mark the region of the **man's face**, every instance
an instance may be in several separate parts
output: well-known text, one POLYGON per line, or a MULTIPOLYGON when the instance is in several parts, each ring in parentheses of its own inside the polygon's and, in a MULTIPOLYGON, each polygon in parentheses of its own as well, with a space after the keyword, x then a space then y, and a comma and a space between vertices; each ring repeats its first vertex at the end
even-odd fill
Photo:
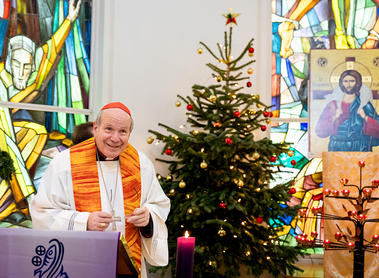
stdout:
POLYGON ((103 110, 101 120, 99 127, 95 120, 93 130, 96 144, 101 153, 110 158, 116 157, 122 153, 126 147, 130 136, 130 131, 131 119, 130 115, 121 109, 117 108, 112 108, 103 110))
POLYGON ((348 94, 352 94, 356 92, 355 87, 356 83, 356 79, 352 76, 348 75, 343 78, 342 82, 344 89, 342 88, 344 92, 346 92, 348 94))
POLYGON ((13 77, 13 83, 14 87, 20 90, 22 90, 26 88, 27 80, 29 79, 31 72, 32 68, 33 58, 31 54, 30 53, 23 49, 19 49, 12 51, 11 58, 11 65, 13 77))

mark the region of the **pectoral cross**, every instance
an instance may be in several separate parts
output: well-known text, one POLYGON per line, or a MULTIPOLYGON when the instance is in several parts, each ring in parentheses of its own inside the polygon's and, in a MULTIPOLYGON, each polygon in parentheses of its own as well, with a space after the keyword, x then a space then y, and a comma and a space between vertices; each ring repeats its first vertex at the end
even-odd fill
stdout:
POLYGON ((112 230, 115 231, 117 230, 116 224, 116 220, 118 222, 121 222, 121 217, 119 216, 115 216, 115 212, 112 208, 111 212, 113 221, 112 224, 112 230))

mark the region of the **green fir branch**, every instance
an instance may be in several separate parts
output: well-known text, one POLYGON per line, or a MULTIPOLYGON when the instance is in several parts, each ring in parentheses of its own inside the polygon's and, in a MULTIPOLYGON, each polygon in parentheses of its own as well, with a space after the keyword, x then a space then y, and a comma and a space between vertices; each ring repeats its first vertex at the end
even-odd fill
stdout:
POLYGON ((210 48, 207 47, 209 46, 207 46, 202 42, 199 43, 204 46, 208 51, 216 60, 220 61, 220 59, 212 52, 210 48))
POLYGON ((8 152, 4 151, 0 151, 0 177, 2 180, 11 181, 12 179, 12 174, 15 173, 14 163, 12 158, 11 157, 8 152))
MULTIPOLYGON (((233 59, 234 64, 238 63, 245 55, 248 51, 248 50, 252 45, 252 41, 253 43, 254 39, 251 39, 239 56, 240 57, 237 57, 234 61, 233 59)), ((254 61, 255 63, 255 60, 254 61)))
POLYGON ((253 63, 257 61, 253 60, 251 61, 250 61, 238 67, 235 67, 231 68, 231 70, 236 71, 240 70, 253 63))

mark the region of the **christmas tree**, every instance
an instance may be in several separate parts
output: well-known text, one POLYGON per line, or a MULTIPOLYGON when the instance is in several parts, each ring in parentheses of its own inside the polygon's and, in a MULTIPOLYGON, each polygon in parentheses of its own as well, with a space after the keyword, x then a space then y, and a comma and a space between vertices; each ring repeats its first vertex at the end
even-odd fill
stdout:
MULTIPOLYGON (((270 182, 284 160, 291 159, 286 153, 291 152, 288 143, 274 143, 268 138, 256 140, 254 132, 263 132, 271 122, 269 107, 260 101, 259 95, 248 94, 248 88, 252 86, 248 76, 243 76, 242 70, 256 61, 249 59, 241 65, 243 58, 254 56, 253 39, 249 41, 238 58, 232 59, 232 31, 238 15, 231 11, 224 15, 230 25, 229 32, 225 32, 224 45, 218 44, 218 56, 202 42, 199 43, 217 60, 217 64, 207 63, 212 70, 216 85, 205 86, 197 85, 192 86, 193 97, 183 97, 178 95, 179 100, 174 104, 179 107, 182 101, 187 104, 187 125, 192 127, 192 131, 185 133, 160 123, 170 134, 166 135, 149 129, 153 135, 147 139, 148 144, 157 139, 165 144, 162 153, 173 158, 156 160, 169 164, 169 173, 166 178, 158 175, 162 187, 171 200, 171 210, 168 220, 170 262, 168 266, 161 268, 164 274, 170 266, 174 277, 175 270, 177 238, 184 235, 185 231, 189 231, 190 235, 196 238, 194 272, 194 277, 236 277, 240 275, 240 267, 245 265, 248 274, 260 276, 266 269, 276 277, 287 271, 291 273, 299 269, 293 265, 303 248, 287 246, 276 234, 284 223, 283 218, 296 216, 298 208, 284 205, 290 199, 289 184, 280 185, 270 188, 270 182), (246 83, 246 89, 241 83, 246 83)), ((248 68, 247 73, 252 74, 253 70, 248 68)), ((203 50, 199 48, 197 53, 201 54, 203 50)), ((159 268, 151 268, 154 273, 159 268)))

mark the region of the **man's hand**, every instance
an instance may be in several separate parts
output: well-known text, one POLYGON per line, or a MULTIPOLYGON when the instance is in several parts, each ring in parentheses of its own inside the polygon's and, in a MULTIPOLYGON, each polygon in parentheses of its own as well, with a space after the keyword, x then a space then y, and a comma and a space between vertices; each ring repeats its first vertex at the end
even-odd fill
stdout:
POLYGON ((340 116, 341 114, 342 116, 342 111, 340 108, 336 110, 335 117, 337 120, 340 116))
POLYGON ((147 207, 141 206, 143 207, 135 209, 133 213, 125 216, 127 218, 127 222, 132 224, 137 227, 144 227, 148 225, 150 217, 150 213, 147 207))
POLYGON ((112 218, 112 214, 106 212, 100 211, 96 211, 92 213, 89 216, 87 224, 87 230, 94 231, 102 231, 106 229, 113 220, 112 218))
POLYGON ((357 112, 358 116, 359 114, 364 120, 365 118, 367 122, 365 111, 364 113, 364 110, 361 108, 359 108, 357 112))
POLYGON ((65 17, 73 23, 76 19, 78 16, 81 4, 81 0, 79 0, 75 8, 74 3, 75 0, 70 0, 69 4, 68 13, 67 17, 65 17))

